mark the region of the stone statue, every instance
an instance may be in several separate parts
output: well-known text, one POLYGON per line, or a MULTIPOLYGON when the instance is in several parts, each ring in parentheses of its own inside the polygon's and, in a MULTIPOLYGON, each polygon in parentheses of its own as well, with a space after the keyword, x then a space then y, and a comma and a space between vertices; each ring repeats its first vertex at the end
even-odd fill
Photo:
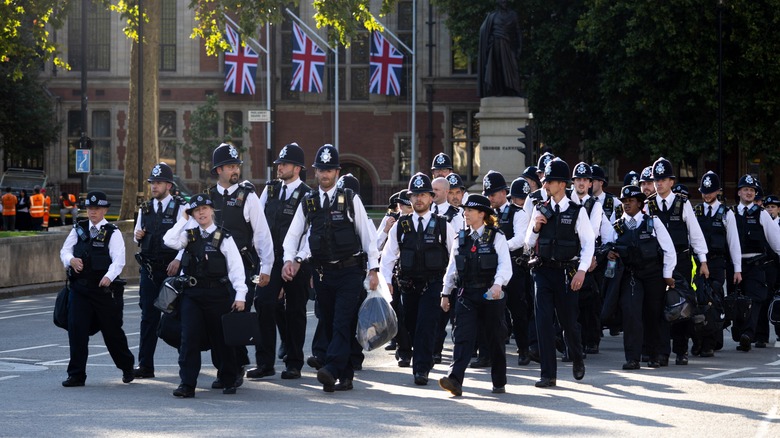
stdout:
POLYGON ((479 97, 507 96, 521 96, 518 60, 521 50, 521 35, 516 12, 508 9, 507 0, 496 0, 496 9, 487 16, 480 29, 479 52, 478 66, 479 70, 478 85, 478 91, 479 97))

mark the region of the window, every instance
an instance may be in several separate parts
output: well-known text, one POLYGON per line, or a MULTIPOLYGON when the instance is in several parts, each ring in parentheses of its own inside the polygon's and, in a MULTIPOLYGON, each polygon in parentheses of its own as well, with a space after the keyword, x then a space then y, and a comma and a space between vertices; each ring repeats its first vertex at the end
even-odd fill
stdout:
POLYGON ((161 19, 160 50, 160 64, 159 71, 176 72, 176 34, 177 30, 176 15, 176 0, 162 0, 161 5, 162 12, 161 19))
POLYGON ((412 155, 411 140, 409 136, 400 136, 396 138, 397 162, 397 170, 396 174, 398 181, 403 182, 409 181, 411 177, 411 157, 412 155))
POLYGON ((75 150, 78 148, 81 135, 81 115, 80 111, 68 111, 67 120, 67 132, 68 154, 68 177, 73 178, 79 177, 80 174, 75 172, 76 165, 75 162, 75 150))
POLYGON ((92 132, 91 136, 92 142, 92 166, 94 170, 105 169, 111 169, 111 116, 109 111, 92 111, 92 132))
POLYGON ((243 136, 244 131, 243 126, 243 113, 240 111, 225 111, 224 116, 223 134, 229 143, 235 146, 238 150, 242 150, 243 136))
POLYGON ((457 46, 457 41, 453 39, 451 42, 451 71, 453 75, 476 75, 477 71, 476 60, 468 56, 461 48, 457 46))
POLYGON ((177 130, 176 111, 159 111, 158 131, 159 151, 160 160, 168 164, 176 173, 177 130))
POLYGON ((479 152, 480 145, 479 140, 479 122, 475 117, 477 110, 460 110, 451 112, 450 129, 450 139, 454 171, 460 175, 465 181, 474 182, 480 173, 479 152))
MULTIPOLYGON (((88 7, 88 14, 86 18, 87 32, 86 54, 87 70, 92 71, 110 71, 111 36, 110 31, 110 11, 100 4, 90 3, 88 7)), ((81 67, 81 30, 84 23, 81 14, 81 2, 72 2, 73 8, 68 17, 68 62, 74 71, 79 71, 81 67)))

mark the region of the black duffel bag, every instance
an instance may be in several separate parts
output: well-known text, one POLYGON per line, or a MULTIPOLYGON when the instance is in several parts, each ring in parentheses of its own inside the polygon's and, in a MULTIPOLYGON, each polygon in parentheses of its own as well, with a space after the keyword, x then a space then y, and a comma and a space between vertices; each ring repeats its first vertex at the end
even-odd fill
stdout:
MULTIPOLYGON (((174 348, 179 349, 181 345, 181 333, 182 329, 178 308, 170 313, 162 313, 160 321, 158 325, 157 332, 158 337, 166 343, 174 348)), ((201 340, 200 351, 207 351, 211 348, 209 339, 207 333, 203 332, 201 336, 201 340)))
MULTIPOLYGON (((66 285, 58 293, 55 302, 53 314, 53 321, 54 325, 63 329, 68 330, 69 298, 70 290, 66 281, 66 285)), ((91 327, 89 332, 91 336, 95 334, 100 330, 99 323, 96 317, 93 316, 91 327)))
POLYGON ((752 305, 752 299, 742 294, 740 289, 738 286, 733 293, 723 298, 723 303, 725 318, 726 320, 735 321, 746 321, 749 317, 752 305))

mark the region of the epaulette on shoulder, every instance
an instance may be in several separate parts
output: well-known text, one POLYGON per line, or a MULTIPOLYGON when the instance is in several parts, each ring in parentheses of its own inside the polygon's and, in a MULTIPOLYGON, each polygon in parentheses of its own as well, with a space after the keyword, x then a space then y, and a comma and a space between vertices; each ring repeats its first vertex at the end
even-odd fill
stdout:
POLYGON ((255 192, 256 189, 254 184, 247 180, 245 180, 238 184, 240 188, 242 188, 248 192, 255 192))

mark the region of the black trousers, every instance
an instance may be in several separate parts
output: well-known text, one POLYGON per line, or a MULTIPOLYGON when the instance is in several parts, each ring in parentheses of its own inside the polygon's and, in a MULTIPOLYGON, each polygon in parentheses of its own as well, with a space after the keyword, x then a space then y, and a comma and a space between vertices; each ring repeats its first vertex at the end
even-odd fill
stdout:
POLYGON ((732 339, 738 342, 743 334, 748 335, 751 341, 755 339, 757 326, 761 309, 761 303, 766 299, 768 292, 766 281, 765 264, 751 264, 743 263, 742 268, 742 277, 741 292, 752 300, 752 304, 749 317, 744 321, 734 321, 734 326, 732 330, 732 339))
POLYGON ((355 337, 358 311, 361 302, 361 298, 365 293, 363 286, 366 271, 360 266, 338 269, 322 268, 322 277, 315 273, 313 277, 319 303, 320 319, 325 338, 328 344, 325 355, 324 368, 340 380, 353 379, 354 373, 351 357, 357 344, 355 337))
POLYGON ((518 351, 527 351, 529 344, 529 323, 533 310, 533 300, 528 280, 529 274, 528 268, 512 263, 513 273, 512 277, 507 285, 504 289, 506 293, 507 300, 506 305, 511 318, 511 331, 514 336, 516 346, 518 351))
MULTIPOLYGON (((405 356, 404 354, 411 354, 411 350, 412 346, 408 330, 406 329, 404 312, 403 308, 401 288, 397 281, 396 275, 394 273, 392 280, 393 289, 391 305, 397 316, 398 324, 398 331, 395 339, 397 348, 396 359, 411 359, 411 356, 405 356)), ((444 333, 441 337, 441 346, 439 343, 439 332, 441 319, 438 319, 436 329, 436 342, 434 348, 434 353, 441 354, 443 347, 444 339, 446 336, 446 320, 442 329, 444 333)), ((447 321, 449 318, 447 311, 447 321)))
POLYGON ((453 360, 449 368, 448 377, 456 380, 462 384, 465 376, 465 371, 469 364, 475 344, 478 326, 482 328, 485 334, 488 356, 491 361, 491 379, 494 387, 504 387, 507 381, 506 369, 505 340, 508 332, 505 318, 506 298, 498 300, 486 300, 483 296, 485 288, 470 288, 466 289, 457 289, 452 292, 457 294, 455 298, 453 337, 454 341, 453 360))
POLYGON ((663 317, 664 300, 666 287, 661 270, 640 273, 626 268, 621 279, 620 294, 620 305, 622 317, 624 352, 626 361, 640 361, 644 345, 645 352, 653 359, 660 353, 660 328, 663 317))
POLYGON ((277 257, 271 272, 269 284, 261 288, 257 288, 255 300, 255 308, 257 313, 260 332, 259 339, 256 345, 256 358, 258 367, 273 368, 276 358, 277 323, 281 322, 285 327, 280 332, 286 351, 286 366, 300 370, 303 366, 304 362, 303 350, 306 330, 306 308, 308 300, 308 284, 310 277, 310 269, 308 263, 302 265, 297 275, 290 281, 283 280, 281 275, 283 264, 282 257, 277 257), (279 310, 279 292, 284 289, 283 307, 283 319, 278 322, 277 317, 279 310))
MULTIPOLYGON (((723 325, 722 321, 713 321, 707 321, 707 325, 704 328, 694 331, 694 343, 700 347, 701 351, 714 350, 718 349, 719 344, 722 348, 723 340, 723 325)), ((712 292, 721 299, 718 301, 722 302, 723 296, 723 286, 725 285, 727 277, 726 270, 727 260, 723 257, 708 257, 709 281, 721 286, 712 292)), ((697 275, 699 274, 697 266, 697 275)))
MULTIPOLYGON (((440 305, 440 297, 443 285, 440 279, 403 287, 401 296, 404 315, 405 325, 412 347, 412 363, 413 373, 428 374, 433 366, 433 356, 440 305)), ((400 356, 409 352, 398 351, 400 356)))
POLYGON ((556 314, 563 332, 565 342, 571 359, 576 363, 583 360, 582 353, 581 330, 578 322, 579 304, 579 294, 571 290, 570 285, 571 278, 565 269, 542 266, 532 271, 535 284, 535 303, 536 323, 541 364, 541 378, 557 378, 557 369, 555 340, 557 330, 555 326, 556 314))
MULTIPOLYGON (((766 299, 762 302, 756 329, 754 341, 759 342, 770 342, 770 329, 773 324, 769 323, 768 315, 769 307, 774 298, 778 290, 778 269, 780 269, 780 265, 777 260, 773 260, 765 265, 766 284, 768 289, 766 299)), ((780 339, 780 324, 774 326, 774 334, 780 339)))
POLYGON ((582 337, 582 343, 587 347, 598 347, 600 343, 602 329, 600 317, 602 305, 600 291, 595 279, 593 272, 587 272, 583 287, 578 291, 580 308, 578 321, 581 325, 582 337))
POLYGON ((124 371, 132 369, 134 364, 134 355, 129 351, 126 335, 122 328, 123 322, 123 294, 111 294, 98 287, 89 287, 71 281, 69 298, 68 333, 70 352, 70 359, 67 371, 69 376, 78 379, 85 379, 88 354, 89 332, 96 318, 105 344, 116 367, 124 371))
POLYGON ((140 333, 138 357, 138 363, 140 367, 154 369, 154 356, 158 340, 157 331, 160 321, 162 312, 154 306, 154 302, 158 296, 161 286, 167 275, 165 269, 153 269, 152 276, 150 279, 149 272, 145 266, 140 266, 139 306, 141 311, 140 333))
MULTIPOLYGON (((679 356, 688 352, 689 341, 694 335, 693 319, 684 319, 686 320, 676 321, 671 324, 667 323, 670 327, 670 331, 672 342, 672 351, 679 356)), ((690 251, 677 254, 677 264, 673 273, 682 276, 685 280, 690 289, 692 279, 693 263, 690 251)))
POLYGON ((208 337, 211 345, 213 362, 218 371, 219 378, 226 387, 236 380, 236 375, 238 368, 235 352, 237 348, 226 346, 224 339, 221 316, 230 312, 234 300, 231 291, 228 287, 210 288, 201 288, 197 286, 193 288, 186 288, 181 295, 179 301, 179 308, 182 330, 182 339, 179 351, 179 372, 181 383, 194 387, 197 386, 197 380, 201 367, 201 347, 203 335, 208 337))

